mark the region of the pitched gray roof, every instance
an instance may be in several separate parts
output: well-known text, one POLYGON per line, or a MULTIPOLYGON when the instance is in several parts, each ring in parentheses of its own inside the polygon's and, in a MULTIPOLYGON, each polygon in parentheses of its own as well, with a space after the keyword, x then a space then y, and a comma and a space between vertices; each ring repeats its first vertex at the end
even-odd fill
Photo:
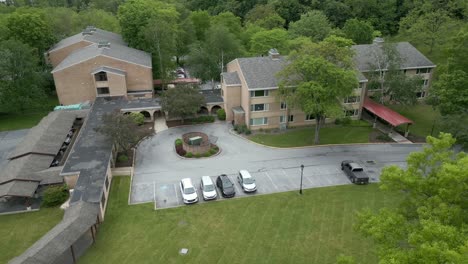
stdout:
POLYGON ((90 42, 90 44, 94 43, 98 43, 103 41, 107 41, 111 43, 120 45, 127 46, 127 45, 120 35, 115 33, 100 29, 95 29, 97 30, 90 35, 83 35, 83 31, 67 38, 63 39, 52 47, 49 51, 50 52, 72 45, 81 41, 86 41, 90 42))
POLYGON ((29 153, 40 153, 54 156, 58 153, 60 148, 65 140, 69 131, 72 127, 73 123, 77 117, 84 117, 87 111, 54 111, 51 112, 39 122, 39 124, 29 130, 28 134, 24 137, 23 141, 19 144, 10 156, 10 159, 29 153))
POLYGON ((0 175, 0 184, 13 180, 27 180, 40 182, 41 180, 35 176, 34 172, 38 172, 49 168, 51 164, 54 159, 54 156, 34 154, 28 154, 30 155, 23 156, 10 161, 6 164, 5 168, 0 175))
POLYGON ((286 64, 286 61, 284 57, 280 57, 279 59, 272 59, 269 57, 253 57, 249 58, 238 58, 237 60, 248 87, 248 89, 255 89, 278 88, 278 79, 275 75, 280 71, 281 71, 286 64))
POLYGON ((223 103, 223 99, 221 96, 221 89, 217 89, 213 90, 202 90, 201 93, 204 97, 205 99, 205 103, 223 103))
POLYGON ((63 60, 52 72, 53 73, 64 69, 84 61, 94 58, 98 56, 104 56, 151 68, 152 66, 152 60, 150 54, 140 50, 135 49, 125 46, 111 43, 110 47, 98 47, 98 44, 93 44, 78 50, 72 53, 63 60))
POLYGON ((70 206, 65 212, 63 220, 37 241, 21 255, 11 260, 9 263, 14 264, 23 264, 30 263, 41 264, 54 263, 65 251, 70 250, 70 246, 75 242, 88 230, 96 223, 99 209, 99 205, 85 202, 80 202, 70 206))
MULTIPOLYGON (((437 66, 427 58, 413 46, 407 42, 400 42, 396 44, 396 49, 399 54, 402 60, 401 65, 401 69, 422 68, 431 68, 437 66)), ((354 58, 357 68, 362 72, 373 70, 374 57, 376 56, 372 54, 381 54, 382 51, 379 45, 375 44, 368 44, 364 45, 355 45, 351 48, 355 51, 355 56, 354 58)))
POLYGON ((241 83, 237 72, 223 72, 221 74, 226 85, 241 85, 241 83))
POLYGON ((0 197, 7 196, 32 197, 34 194, 39 184, 38 182, 26 181, 10 181, 10 182, 3 184, 0 185, 0 197))

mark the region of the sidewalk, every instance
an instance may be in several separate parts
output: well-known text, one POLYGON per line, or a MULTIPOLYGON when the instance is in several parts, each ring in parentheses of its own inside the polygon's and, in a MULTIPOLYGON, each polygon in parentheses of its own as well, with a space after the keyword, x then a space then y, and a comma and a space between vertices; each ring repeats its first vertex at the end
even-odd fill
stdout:
MULTIPOLYGON (((386 125, 377 120, 375 128, 392 138, 395 142, 403 144, 411 144, 414 142, 412 142, 403 136, 396 132, 388 125, 386 125)), ((363 115, 362 118, 362 119, 367 121, 371 123, 372 124, 374 123, 374 119, 363 115)))
POLYGON ((154 124, 154 129, 155 133, 157 133, 168 129, 165 118, 163 116, 155 119, 154 124))

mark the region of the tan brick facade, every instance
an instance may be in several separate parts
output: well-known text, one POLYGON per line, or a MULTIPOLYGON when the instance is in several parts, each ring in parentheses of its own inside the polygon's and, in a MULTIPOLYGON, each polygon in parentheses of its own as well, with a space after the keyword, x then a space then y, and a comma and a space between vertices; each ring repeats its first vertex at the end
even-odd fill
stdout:
POLYGON ((127 91, 153 90, 152 72, 151 68, 112 58, 100 55, 94 58, 81 62, 59 71, 53 72, 54 79, 57 93, 60 103, 65 105, 83 102, 89 100, 93 101, 97 95, 96 87, 109 87, 110 95, 126 95, 127 91), (111 73, 107 74, 108 78, 108 82, 96 82, 92 72, 97 68, 103 66, 117 69, 125 72, 125 76, 111 73))
POLYGON ((62 48, 50 51, 46 53, 47 59, 47 60, 52 66, 54 68, 58 65, 70 54, 75 51, 90 45, 94 43, 87 41, 83 40, 81 41, 62 48))

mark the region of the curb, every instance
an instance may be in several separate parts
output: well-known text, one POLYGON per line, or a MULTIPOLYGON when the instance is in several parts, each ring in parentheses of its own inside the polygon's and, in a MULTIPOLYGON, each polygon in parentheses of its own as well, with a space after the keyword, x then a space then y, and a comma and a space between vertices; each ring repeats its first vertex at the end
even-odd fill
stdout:
POLYGON ((219 151, 215 154, 211 156, 207 157, 203 157, 195 158, 197 157, 191 158, 187 158, 179 155, 176 150, 175 145, 174 143, 174 147, 173 149, 176 154, 176 156, 182 159, 187 160, 196 160, 212 158, 218 156, 222 151, 220 147, 219 149, 219 146, 215 144, 213 144, 217 146, 219 151))
POLYGON ((396 143, 398 142, 392 143, 358 143, 332 144, 312 145, 308 146, 292 147, 277 147, 265 145, 248 139, 236 133, 233 129, 229 129, 229 133, 241 139, 257 145, 259 146, 268 148, 273 149, 297 149, 316 148, 323 147, 344 146, 358 146, 363 145, 361 146, 372 145, 424 145, 427 143, 414 143, 410 144, 404 143, 396 143))

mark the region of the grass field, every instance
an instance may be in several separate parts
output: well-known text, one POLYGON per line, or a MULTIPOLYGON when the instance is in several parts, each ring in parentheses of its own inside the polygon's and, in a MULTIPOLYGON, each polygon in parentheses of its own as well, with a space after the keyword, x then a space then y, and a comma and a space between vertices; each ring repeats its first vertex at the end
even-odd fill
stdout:
POLYGON ((352 185, 304 190, 304 195, 300 196, 297 192, 291 192, 222 201, 155 211, 152 203, 139 205, 127 205, 130 181, 129 177, 114 177, 105 220, 100 228, 95 245, 80 259, 80 263, 311 263, 335 263, 337 255, 342 254, 354 256, 358 263, 377 263, 377 257, 372 242, 360 236, 352 227, 356 219, 355 212, 365 207, 376 209, 385 205, 396 204, 398 197, 386 194, 378 190, 377 185, 360 186, 352 185), (184 256, 177 254, 181 248, 189 248, 189 254, 184 256))
POLYGON ((11 259, 21 254, 35 242, 58 223, 60 222, 63 216, 63 211, 58 208, 44 208, 37 212, 24 213, 11 215, 4 215, 0 216, 0 263, 6 263, 11 259))
POLYGON ((53 110, 53 107, 59 105, 57 97, 49 97, 46 102, 43 108, 38 110, 29 110, 24 113, 0 113, 0 131, 4 131, 22 129, 30 128, 34 126, 45 116, 51 111, 53 110))
MULTIPOLYGON (((297 147, 314 145, 315 126, 289 129, 285 132, 268 134, 269 133, 261 133, 250 136, 249 139, 260 144, 277 147, 297 147)), ((363 122, 355 122, 356 126, 334 126, 321 128, 320 133, 320 144, 334 144, 357 143, 365 143, 369 142, 369 135, 372 131, 372 127, 366 122, 362 121, 363 122)))
MULTIPOLYGON (((419 104, 414 106, 389 105, 389 107, 406 117, 410 119, 415 123, 410 126, 410 134, 414 134, 421 137, 425 137, 431 134, 432 127, 434 123, 434 120, 436 120, 433 133, 434 136, 438 135, 439 131, 437 124, 437 122, 440 118, 440 113, 432 108, 430 105, 423 104, 419 104)), ((406 125, 403 126, 406 127, 406 125)))

